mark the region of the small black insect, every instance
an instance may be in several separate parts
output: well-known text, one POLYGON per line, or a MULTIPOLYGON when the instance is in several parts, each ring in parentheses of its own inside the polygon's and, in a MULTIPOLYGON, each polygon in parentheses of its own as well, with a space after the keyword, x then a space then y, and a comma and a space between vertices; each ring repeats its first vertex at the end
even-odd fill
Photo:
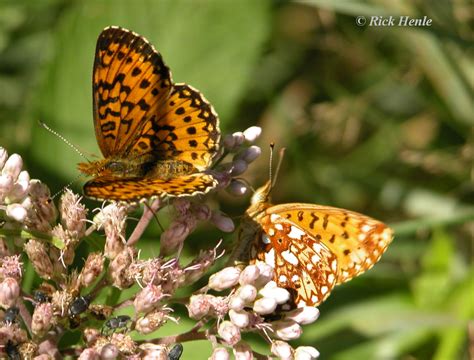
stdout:
POLYGON ((183 348, 182 344, 178 343, 169 351, 168 356, 168 360, 179 360, 183 352, 183 348))
POLYGON ((131 319, 130 316, 126 315, 119 315, 119 316, 108 319, 104 324, 104 326, 102 330, 102 334, 106 333, 114 332, 118 330, 128 330, 128 323, 131 319))
POLYGON ((19 313, 19 309, 16 307, 14 306, 7 309, 4 314, 4 323, 8 325, 10 325, 16 322, 16 319, 19 313))
POLYGON ((35 305, 42 303, 48 302, 50 299, 45 293, 39 290, 35 290, 33 294, 33 300, 35 301, 35 305))
POLYGON ((89 306, 91 301, 91 297, 87 295, 83 296, 80 296, 74 299, 72 303, 70 305, 68 311, 70 317, 75 317, 81 314, 87 310, 89 306))
POLYGON ((10 340, 6 343, 5 347, 5 351, 9 360, 21 360, 21 356, 17 346, 10 340))

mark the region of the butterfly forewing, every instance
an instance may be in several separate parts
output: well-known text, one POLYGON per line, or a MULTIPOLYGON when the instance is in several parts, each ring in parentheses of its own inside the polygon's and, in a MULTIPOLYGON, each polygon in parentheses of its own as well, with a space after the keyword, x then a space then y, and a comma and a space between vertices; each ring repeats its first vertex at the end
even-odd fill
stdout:
POLYGON ((138 140, 137 135, 139 131, 152 116, 156 114, 170 94, 172 85, 170 72, 164 63, 160 54, 142 37, 130 31, 116 27, 109 27, 100 34, 97 43, 93 75, 93 97, 94 119, 97 139, 102 152, 105 157, 123 154, 129 144, 138 140))

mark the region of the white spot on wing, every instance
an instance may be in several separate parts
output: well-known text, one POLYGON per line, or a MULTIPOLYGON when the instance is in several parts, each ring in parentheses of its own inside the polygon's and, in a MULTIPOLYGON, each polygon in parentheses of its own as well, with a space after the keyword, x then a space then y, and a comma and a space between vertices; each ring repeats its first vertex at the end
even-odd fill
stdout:
POLYGON ((282 257, 288 262, 293 265, 296 266, 299 264, 299 260, 298 259, 294 254, 287 250, 281 253, 282 257))
POLYGON ((280 275, 279 278, 279 282, 282 283, 286 283, 287 281, 287 277, 284 275, 280 275))
POLYGON ((275 266, 275 250, 273 249, 269 250, 271 251, 266 252, 264 256, 265 256, 265 262, 269 265, 273 267, 275 266))
POLYGON ((321 292, 324 296, 329 290, 330 289, 326 286, 322 286, 321 288, 321 292))
POLYGON ((295 282, 299 281, 299 276, 295 274, 296 275, 293 275, 291 279, 293 281, 291 282, 295 282))
POLYGON ((333 282, 334 284, 335 278, 333 274, 329 274, 328 277, 328 282, 332 284, 333 282))
POLYGON ((321 259, 319 255, 315 254, 311 257, 311 262, 315 264, 319 262, 321 259))
POLYGON ((274 225, 276 229, 281 231, 282 229, 283 231, 283 227, 282 224, 278 223, 274 225))
POLYGON ((270 217, 271 222, 276 222, 279 218, 280 220, 280 216, 276 214, 271 214, 270 217))
POLYGON ((301 237, 306 233, 300 229, 294 226, 291 226, 291 230, 289 234, 287 235, 291 238, 296 239, 301 239, 301 237))

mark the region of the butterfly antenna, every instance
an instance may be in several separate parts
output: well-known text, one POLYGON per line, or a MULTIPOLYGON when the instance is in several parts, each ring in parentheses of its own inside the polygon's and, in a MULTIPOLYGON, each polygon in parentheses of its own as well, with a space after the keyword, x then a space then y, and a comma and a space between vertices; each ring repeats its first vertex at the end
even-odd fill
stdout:
POLYGON ((270 155, 269 174, 269 178, 271 186, 270 188, 271 190, 274 186, 276 182, 281 166, 284 155, 286 149, 285 148, 281 148, 279 154, 279 158, 277 166, 275 173, 275 178, 272 178, 273 174, 272 172, 273 158, 273 154, 275 145, 272 141, 270 144, 270 155))
POLYGON ((75 179, 71 181, 60 190, 51 196, 51 199, 55 199, 57 196, 61 194, 68 188, 73 184, 80 178, 84 175, 83 174, 79 174, 75 179))
MULTIPOLYGON (((43 121, 39 120, 39 125, 49 132, 57 137, 78 153, 78 154, 88 162, 90 162, 84 154, 73 144, 63 136, 51 128, 45 123, 43 121)), ((77 180, 76 178, 73 182, 77 180)), ((61 192, 63 191, 62 189, 61 192)))

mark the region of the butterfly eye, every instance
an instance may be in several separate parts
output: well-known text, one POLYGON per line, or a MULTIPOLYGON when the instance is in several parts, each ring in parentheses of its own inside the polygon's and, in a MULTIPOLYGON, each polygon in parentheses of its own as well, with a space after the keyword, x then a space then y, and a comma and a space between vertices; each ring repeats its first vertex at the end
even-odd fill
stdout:
POLYGON ((120 173, 124 171, 125 169, 125 167, 123 163, 121 162, 114 161, 107 163, 105 166, 105 168, 112 171, 113 172, 118 172, 120 173))

